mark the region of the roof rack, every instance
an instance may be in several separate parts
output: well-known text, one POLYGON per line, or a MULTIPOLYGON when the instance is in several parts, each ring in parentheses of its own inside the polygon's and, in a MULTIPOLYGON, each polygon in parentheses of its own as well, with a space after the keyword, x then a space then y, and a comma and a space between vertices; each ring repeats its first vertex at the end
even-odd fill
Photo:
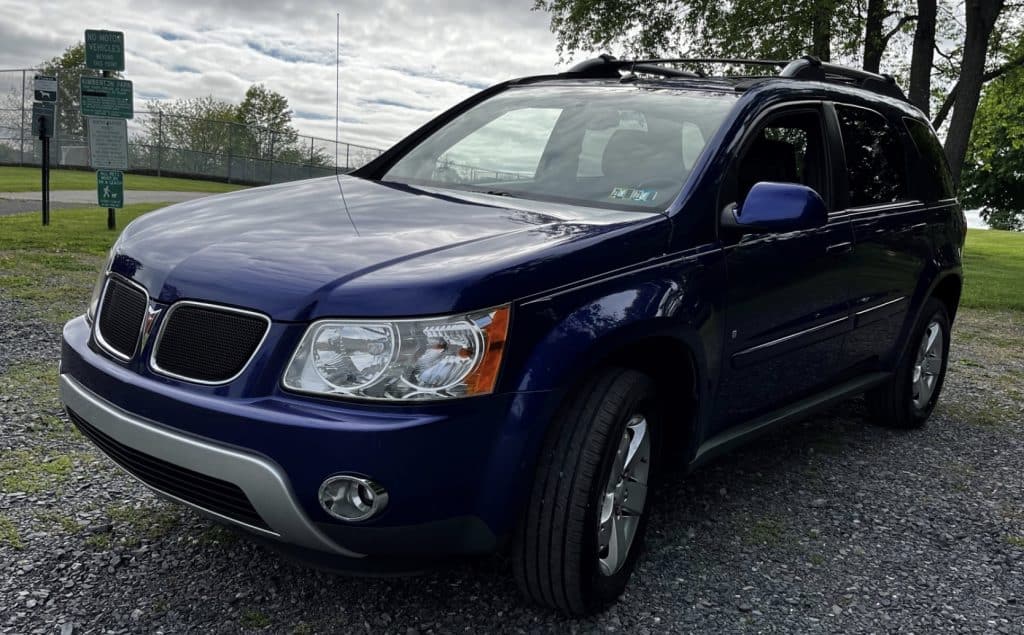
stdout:
POLYGON ((823 62, 815 56, 807 55, 795 60, 775 60, 724 58, 661 58, 634 60, 620 60, 608 54, 604 54, 598 57, 581 62, 562 75, 574 77, 607 78, 621 78, 619 71, 628 71, 632 75, 639 73, 658 75, 665 77, 707 77, 702 71, 692 72, 663 65, 676 64, 700 66, 710 64, 778 67, 782 69, 776 77, 836 83, 853 86, 879 94, 906 101, 906 97, 891 75, 874 73, 857 69, 823 62))

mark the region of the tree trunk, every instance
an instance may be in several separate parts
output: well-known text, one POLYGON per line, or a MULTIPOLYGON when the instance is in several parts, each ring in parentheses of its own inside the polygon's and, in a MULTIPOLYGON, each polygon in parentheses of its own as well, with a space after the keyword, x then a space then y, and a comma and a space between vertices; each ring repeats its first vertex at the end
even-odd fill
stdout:
POLYGON ((834 0, 815 0, 812 7, 812 19, 811 23, 812 31, 811 54, 816 56, 826 63, 831 60, 832 12, 834 8, 834 0))
POLYGON ((1005 0, 967 0, 965 9, 966 19, 966 32, 963 57, 956 99, 945 144, 945 151, 955 180, 958 185, 980 96, 990 37, 996 21, 1003 8, 1005 0))
POLYGON ((909 100, 928 117, 930 113, 931 79, 935 41, 937 0, 918 0, 918 18, 914 37, 910 70, 909 100))
POLYGON ((882 32, 886 15, 887 0, 868 0, 867 15, 865 26, 863 61, 863 69, 878 74, 885 45, 882 32))

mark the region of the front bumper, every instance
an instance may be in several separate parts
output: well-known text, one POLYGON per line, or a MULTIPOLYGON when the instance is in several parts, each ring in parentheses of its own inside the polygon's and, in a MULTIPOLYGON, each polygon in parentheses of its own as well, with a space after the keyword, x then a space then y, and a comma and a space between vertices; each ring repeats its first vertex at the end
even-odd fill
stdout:
MULTIPOLYGON (((256 397, 239 394, 239 386, 201 387, 147 373, 145 369, 115 361, 93 348, 85 318, 77 318, 65 325, 60 386, 63 401, 78 426, 116 463, 160 493, 272 542, 293 546, 304 554, 353 561, 400 558, 417 560, 494 551, 513 528, 532 479, 533 461, 554 396, 546 392, 506 394, 464 400, 451 404, 383 408, 299 397, 274 389, 256 397), (388 488, 390 503, 378 518, 350 524, 331 518, 318 506, 317 489, 324 478, 341 472, 371 477, 388 488), (197 483, 213 492, 216 500, 179 487, 197 483), (253 512, 250 516, 234 511, 249 503, 253 512), (240 490, 232 501, 221 501, 232 489, 240 490)), ((252 372, 260 376, 239 379, 254 385, 269 371, 257 361, 252 372)))
POLYGON ((279 466, 263 457, 180 433, 156 423, 135 416, 103 400, 66 373, 60 376, 61 399, 76 421, 85 434, 95 439, 95 430, 118 445, 101 445, 115 463, 161 494, 217 518, 261 535, 276 538, 286 537, 288 542, 311 549, 317 549, 351 557, 363 556, 334 543, 312 524, 293 495, 287 478, 279 466), (173 487, 162 488, 153 481, 157 478, 131 459, 121 457, 118 446, 126 447, 171 464, 233 484, 240 488, 266 526, 261 526, 241 520, 236 516, 213 511, 212 507, 172 492, 173 487))

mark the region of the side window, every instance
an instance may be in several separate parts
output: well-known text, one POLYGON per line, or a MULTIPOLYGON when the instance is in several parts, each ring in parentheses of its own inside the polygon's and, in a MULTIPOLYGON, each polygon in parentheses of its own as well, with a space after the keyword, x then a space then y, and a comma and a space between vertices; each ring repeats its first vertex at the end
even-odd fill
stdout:
POLYGON ((906 182, 906 163, 902 144, 897 133, 885 118, 875 112, 863 109, 837 105, 836 110, 843 139, 848 181, 848 207, 856 207, 889 203, 907 199, 909 194, 906 182))
POLYGON ((913 141, 917 153, 920 159, 917 173, 921 182, 922 197, 926 200, 931 201, 952 198, 955 194, 955 189, 943 148, 929 127, 924 123, 914 119, 904 118, 904 123, 913 141))
POLYGON ((810 187, 825 197, 827 188, 827 174, 825 167, 823 136, 820 115, 815 111, 805 110, 785 114, 770 119, 744 150, 736 171, 737 202, 742 202, 755 184, 763 181, 796 183, 810 187))

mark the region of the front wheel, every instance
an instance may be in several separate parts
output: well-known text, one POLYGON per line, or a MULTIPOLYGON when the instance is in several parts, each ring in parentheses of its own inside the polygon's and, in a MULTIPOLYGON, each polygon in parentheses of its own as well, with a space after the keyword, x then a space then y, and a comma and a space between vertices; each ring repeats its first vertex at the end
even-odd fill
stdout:
POLYGON ((654 385, 648 377, 636 371, 613 368, 599 373, 576 394, 552 424, 538 463, 532 494, 518 532, 514 550, 515 577, 523 593, 534 601, 575 616, 590 613, 615 600, 624 590, 640 553, 647 521, 648 490, 656 461, 660 432, 654 385))
POLYGON ((892 381, 873 389, 867 393, 866 400, 871 417, 879 423, 896 428, 917 428, 925 423, 938 401, 947 368, 950 340, 950 324, 947 311, 943 303, 933 298, 927 302, 915 327, 892 381))

